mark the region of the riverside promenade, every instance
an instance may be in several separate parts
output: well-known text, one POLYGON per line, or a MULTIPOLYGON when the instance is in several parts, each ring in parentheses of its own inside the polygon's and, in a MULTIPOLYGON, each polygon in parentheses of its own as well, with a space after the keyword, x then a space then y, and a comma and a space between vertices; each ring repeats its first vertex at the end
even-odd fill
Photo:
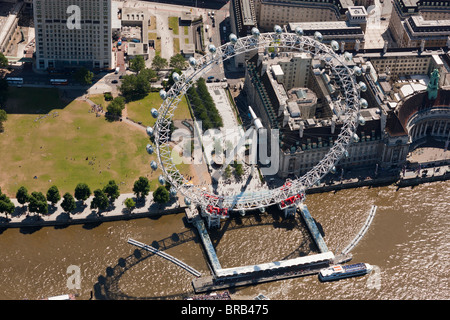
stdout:
POLYGON ((102 222, 134 219, 178 213, 184 212, 185 206, 180 206, 178 200, 173 200, 165 205, 160 205, 154 202, 151 194, 148 195, 144 201, 138 201, 133 193, 128 194, 121 194, 108 209, 104 210, 91 209, 90 206, 93 196, 87 199, 83 205, 80 201, 76 201, 77 207, 73 213, 69 214, 64 212, 60 205, 62 200, 54 207, 49 204, 49 213, 44 215, 27 212, 27 206, 22 207, 22 205, 18 203, 16 199, 11 199, 16 208, 12 215, 0 214, 0 228, 15 228, 34 227, 57 226, 63 226, 77 224, 102 223, 102 222), (131 198, 136 201, 136 206, 131 213, 124 203, 127 198, 131 198))

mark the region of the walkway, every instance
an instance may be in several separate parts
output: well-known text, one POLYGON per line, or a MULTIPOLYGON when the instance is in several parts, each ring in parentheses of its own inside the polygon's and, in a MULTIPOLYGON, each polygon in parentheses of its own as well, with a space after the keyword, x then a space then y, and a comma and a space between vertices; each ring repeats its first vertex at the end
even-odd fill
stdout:
POLYGON ((146 245, 142 243, 132 239, 128 239, 128 243, 136 246, 142 249, 149 251, 170 261, 184 269, 192 274, 197 277, 201 277, 201 273, 188 265, 172 256, 157 249, 151 246, 146 245))
POLYGON ((93 196, 87 199, 83 205, 78 201, 76 211, 69 215, 60 207, 62 200, 58 202, 55 207, 49 205, 49 214, 43 215, 28 213, 26 206, 23 208, 16 199, 10 199, 16 207, 15 212, 11 215, 0 214, 0 227, 36 227, 77 224, 96 223, 111 221, 134 219, 158 215, 180 213, 184 211, 185 206, 180 206, 178 201, 171 202, 164 206, 154 203, 151 192, 144 201, 137 201, 133 193, 126 194, 122 194, 115 201, 111 207, 104 211, 92 210, 90 206, 93 196), (123 202, 128 198, 133 198, 136 203, 136 208, 130 213, 123 202))
POLYGON ((199 219, 193 222, 198 231, 203 243, 206 252, 209 258, 209 260, 213 269, 214 274, 217 274, 218 271, 222 269, 214 248, 210 239, 209 235, 203 222, 203 220, 199 219))
POLYGON ((307 225, 312 237, 313 238, 321 253, 324 253, 329 251, 327 246, 323 238, 318 229, 314 220, 310 214, 308 209, 306 205, 304 204, 299 204, 300 212, 304 220, 307 225))

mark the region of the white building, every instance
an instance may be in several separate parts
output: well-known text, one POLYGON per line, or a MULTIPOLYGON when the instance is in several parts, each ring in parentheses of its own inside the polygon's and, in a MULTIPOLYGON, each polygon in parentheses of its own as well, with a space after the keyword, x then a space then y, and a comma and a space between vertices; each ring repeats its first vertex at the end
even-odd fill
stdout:
POLYGON ((36 41, 36 69, 41 70, 70 68, 83 66, 90 69, 110 69, 114 68, 112 53, 112 25, 111 0, 34 0, 34 17, 36 41))

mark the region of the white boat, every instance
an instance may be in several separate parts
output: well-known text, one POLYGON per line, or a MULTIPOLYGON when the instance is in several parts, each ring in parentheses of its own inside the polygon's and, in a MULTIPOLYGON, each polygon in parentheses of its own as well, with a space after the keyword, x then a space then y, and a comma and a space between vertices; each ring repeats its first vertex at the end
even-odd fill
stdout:
POLYGON ((358 264, 344 265, 336 265, 320 270, 319 275, 319 281, 330 281, 337 280, 345 278, 359 276, 367 274, 371 272, 373 268, 370 264, 366 263, 356 263, 358 264))

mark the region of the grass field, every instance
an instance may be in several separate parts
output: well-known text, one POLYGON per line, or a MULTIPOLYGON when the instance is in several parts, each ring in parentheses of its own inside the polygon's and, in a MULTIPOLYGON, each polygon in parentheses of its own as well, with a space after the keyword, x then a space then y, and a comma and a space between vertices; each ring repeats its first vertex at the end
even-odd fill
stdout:
POLYGON ((179 35, 179 17, 169 17, 168 26, 169 24, 169 29, 172 29, 174 35, 179 35))
MULTIPOLYGON (((162 103, 162 100, 159 95, 159 92, 151 92, 143 99, 131 102, 127 104, 127 108, 128 118, 133 120, 136 122, 141 122, 146 126, 151 126, 155 123, 155 119, 151 116, 150 109, 155 108, 158 110, 162 103)), ((191 117, 188 107, 187 102, 184 96, 182 100, 178 105, 173 118, 175 120, 179 120, 190 119, 191 117)))
POLYGON ((155 55, 160 55, 161 53, 161 39, 158 39, 157 34, 156 32, 149 32, 148 35, 149 40, 154 40, 155 45, 154 46, 155 51, 155 55))
MULTIPOLYGON (((0 188, 12 198, 20 186, 24 185, 30 191, 40 191, 45 194, 50 186, 56 185, 61 193, 69 192, 73 194, 75 186, 80 182, 86 182, 92 190, 103 187, 110 179, 114 179, 118 184, 122 193, 132 192, 133 183, 140 176, 147 176, 152 182, 151 192, 155 190, 158 184, 157 179, 160 173, 159 169, 152 173, 149 164, 156 156, 147 154, 145 147, 149 140, 145 132, 123 122, 110 122, 89 112, 90 107, 86 102, 75 100, 68 105, 58 98, 57 89, 10 88, 9 109, 8 119, 5 123, 5 132, 0 135, 0 188), (51 114, 40 119, 41 114, 51 114)), ((182 173, 189 173, 189 166, 178 167, 182 173)), ((136 112, 144 112, 143 106, 138 104, 136 112)), ((146 106, 145 112, 150 120, 150 110, 146 106)), ((146 102, 155 101, 152 94, 146 102)))

